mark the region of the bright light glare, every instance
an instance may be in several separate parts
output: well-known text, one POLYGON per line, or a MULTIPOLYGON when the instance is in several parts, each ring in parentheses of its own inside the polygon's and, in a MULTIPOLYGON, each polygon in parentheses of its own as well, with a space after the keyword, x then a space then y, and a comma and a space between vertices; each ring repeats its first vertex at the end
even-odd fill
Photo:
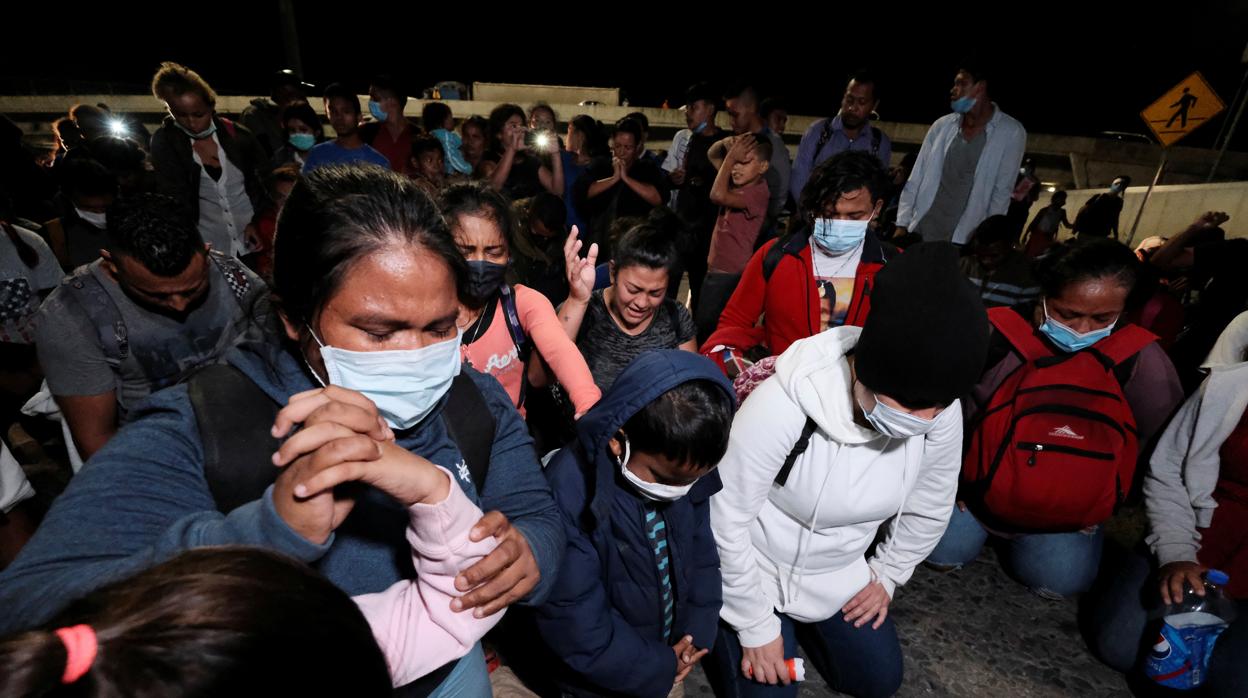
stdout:
POLYGON ((550 136, 544 133, 536 135, 536 145, 540 148, 545 148, 549 146, 550 142, 550 136))
POLYGON ((108 127, 112 135, 120 137, 127 135, 127 129, 125 123, 119 119, 111 119, 108 123, 108 127))

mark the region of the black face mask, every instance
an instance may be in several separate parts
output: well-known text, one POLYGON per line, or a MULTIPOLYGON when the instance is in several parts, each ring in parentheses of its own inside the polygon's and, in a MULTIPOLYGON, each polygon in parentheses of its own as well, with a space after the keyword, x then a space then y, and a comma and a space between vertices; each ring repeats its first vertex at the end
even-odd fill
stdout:
POLYGON ((507 264, 499 264, 486 261, 471 260, 467 262, 469 269, 467 292, 471 298, 481 301, 487 300, 495 294, 503 283, 507 268, 507 264))

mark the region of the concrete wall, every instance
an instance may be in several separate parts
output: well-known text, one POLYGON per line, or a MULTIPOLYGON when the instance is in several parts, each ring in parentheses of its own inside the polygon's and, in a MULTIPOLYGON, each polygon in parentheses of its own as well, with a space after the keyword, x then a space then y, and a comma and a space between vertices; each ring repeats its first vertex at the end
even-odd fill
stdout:
MULTIPOLYGON (((1229 237, 1248 237, 1248 181, 1193 185, 1162 185, 1155 188, 1146 206, 1134 239, 1134 243, 1153 235, 1171 236, 1181 231, 1191 224, 1198 216, 1207 211, 1226 211, 1231 218, 1223 227, 1229 237)), ((1119 226, 1121 238, 1125 241, 1138 214, 1147 189, 1147 185, 1128 187, 1119 226)), ((1105 189, 1069 190, 1066 208, 1068 217, 1072 223, 1079 209, 1093 195, 1105 189)), ((1033 215, 1049 202, 1049 195, 1046 191, 1032 208, 1033 215)), ((1062 237, 1069 237, 1069 231, 1063 230, 1062 237)))

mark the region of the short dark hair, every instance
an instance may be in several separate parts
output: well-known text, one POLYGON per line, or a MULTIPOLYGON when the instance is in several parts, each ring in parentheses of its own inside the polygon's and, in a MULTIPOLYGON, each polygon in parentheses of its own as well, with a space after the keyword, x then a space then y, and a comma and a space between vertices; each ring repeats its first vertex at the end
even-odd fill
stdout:
POLYGON ((445 150, 437 137, 427 133, 416 136, 412 140, 411 158, 416 159, 429 152, 437 152, 444 158, 446 157, 445 150))
POLYGON ((334 294, 354 262, 397 242, 422 247, 449 266, 458 293, 468 272, 462 256, 449 240, 444 219, 429 196, 411 179, 378 166, 356 166, 319 167, 301 178, 292 191, 278 219, 274 246, 273 293, 286 318, 297 324, 310 323, 326 301, 334 294))
POLYGON ((624 119, 632 119, 636 121, 640 124, 643 133, 648 132, 650 123, 648 118, 642 111, 636 111, 625 115, 624 119))
POLYGON ((478 115, 473 115, 464 120, 460 126, 461 135, 465 128, 472 127, 478 129, 488 140, 489 134, 489 123, 485 118, 478 115))
POLYGON ((173 97, 192 92, 198 93, 209 107, 215 107, 217 96, 215 92, 211 87, 199 74, 187 67, 174 62, 163 62, 153 77, 151 87, 153 95, 158 99, 167 102, 173 97))
POLYGON ((106 217, 107 249, 112 254, 132 257, 156 276, 172 277, 184 272, 194 256, 205 252, 203 240, 183 203, 163 194, 145 193, 130 197, 117 199, 109 209, 106 217))
POLYGON ((643 132, 644 130, 640 122, 633 118, 626 116, 617 122, 614 129, 614 134, 627 133, 633 135, 636 143, 639 144, 644 140, 643 132))
POLYGON ((614 245, 612 260, 616 271, 632 266, 637 266, 653 269, 666 269, 669 273, 669 283, 673 282, 670 275, 677 261, 677 248, 675 240, 681 226, 679 219, 671 212, 664 208, 659 208, 652 211, 647 218, 625 231, 614 245))
POLYGON ((628 419, 622 427, 633 452, 661 455, 677 463, 688 464, 698 469, 708 469, 717 465, 726 452, 734 409, 733 400, 722 387, 709 380, 699 379, 683 383, 665 392, 628 419))
POLYGON ((1093 279, 1112 278, 1130 292, 1134 290, 1139 277, 1140 262, 1132 250, 1124 244, 1108 238, 1092 238, 1068 241, 1052 246, 1047 254, 1037 261, 1035 272, 1044 297, 1059 297, 1068 286, 1093 279))
POLYGON ((779 97, 768 97, 761 102, 759 108, 759 114, 762 119, 767 119, 773 111, 788 111, 787 105, 783 99, 779 97))
POLYGON ((1132 179, 1129 175, 1122 174, 1115 177, 1113 181, 1121 180, 1123 184, 1123 190, 1130 186, 1132 179))
POLYGON ((430 101, 423 106, 422 111, 422 126, 428 132, 444 128, 446 119, 452 116, 452 111, 450 107, 444 103, 439 101, 430 101))
POLYGON ((958 64, 958 70, 969 74, 974 82, 989 82, 991 87, 992 78, 995 78, 995 72, 987 65, 987 61, 982 56, 972 55, 963 58, 958 64))
POLYGON ((538 102, 530 108, 528 115, 529 120, 531 120, 534 113, 541 111, 547 111, 550 115, 553 121, 557 123, 558 121, 558 117, 554 109, 548 103, 542 102, 538 102))
POLYGON ((71 197, 77 195, 93 196, 116 195, 118 187, 116 176, 102 164, 92 159, 83 157, 64 160, 56 171, 60 178, 62 192, 71 197))
POLYGON ((395 98, 399 103, 401 108, 405 108, 408 99, 405 93, 401 88, 397 80, 389 75, 384 74, 375 76, 371 79, 370 84, 371 88, 376 92, 385 93, 395 98))
POLYGON ((488 120, 487 139, 488 147, 499 148, 498 142, 508 120, 514 116, 519 116, 522 122, 527 123, 526 115, 522 108, 514 104, 507 103, 496 106, 490 113, 488 120))
POLYGON ((582 114, 572 118, 569 125, 584 135, 586 140, 585 147, 586 152, 591 158, 606 154, 608 150, 608 140, 603 123, 588 115, 582 114))
POLYGON ((556 195, 546 191, 542 191, 530 199, 529 210, 530 221, 540 221, 545 228, 553 233, 560 234, 567 232, 567 207, 564 201, 556 195))
POLYGON ((443 193, 439 201, 439 206, 448 225, 447 234, 449 239, 454 228, 458 227, 460 216, 481 216, 491 220, 497 225, 510 253, 513 248, 515 222, 512 208, 505 196, 493 188, 482 182, 466 182, 450 186, 443 193))
POLYGON ((768 137, 755 138, 755 143, 753 149, 760 159, 769 162, 774 154, 774 147, 772 142, 768 137))
POLYGON ((357 114, 361 114, 361 107, 358 94, 343 83, 332 83, 326 87, 323 96, 324 101, 328 103, 335 98, 347 101, 354 109, 357 114))
POLYGON ((63 695, 122 696, 188 695, 255 695, 304 694, 387 696, 392 692, 386 661, 362 612, 347 594, 310 568, 290 558, 256 548, 209 547, 190 550, 128 578, 101 587, 72 603, 44 626, 0 641, 0 694, 8 696, 63 695), (89 625, 98 642, 94 660, 81 679, 71 686, 62 685, 68 651, 55 630, 82 624, 89 625), (341 663, 352 670, 340 672, 290 672, 287 668, 305 661, 320 667, 341 663))
POLYGON ((706 101, 714 107, 718 108, 719 96, 711 83, 705 81, 701 81, 690 86, 685 93, 685 99, 686 105, 690 105, 698 101, 706 101))
POLYGON ((839 200, 841 195, 866 187, 873 202, 882 199, 886 185, 886 174, 878 158, 865 151, 841 151, 816 167, 809 180, 800 194, 800 207, 807 216, 818 216, 827 202, 839 200))
POLYGON ((876 75, 872 71, 865 69, 860 69, 851 73, 846 82, 846 87, 851 82, 855 82, 859 84, 867 84, 871 85, 871 93, 874 100, 878 101, 880 96, 879 86, 876 75))
POLYGON ((994 215, 988 217, 978 225, 972 233, 970 241, 972 245, 985 246, 1001 243, 1006 243, 1012 245, 1018 241, 1018 228, 1006 215, 994 215))
POLYGON ((753 85, 747 84, 739 84, 730 86, 723 96, 724 100, 744 98, 758 105, 761 101, 761 97, 759 92, 753 85))
POLYGON ((316 131, 319 137, 323 137, 324 133, 322 123, 318 114, 307 102, 300 101, 291 103, 281 111, 280 122, 284 130, 287 128, 287 122, 291 119, 297 119, 303 122, 315 131, 316 131))
POLYGON ((276 193, 276 185, 282 183, 297 183, 301 175, 301 170, 299 165, 292 162, 283 165, 273 169, 265 179, 265 187, 271 198, 276 193))

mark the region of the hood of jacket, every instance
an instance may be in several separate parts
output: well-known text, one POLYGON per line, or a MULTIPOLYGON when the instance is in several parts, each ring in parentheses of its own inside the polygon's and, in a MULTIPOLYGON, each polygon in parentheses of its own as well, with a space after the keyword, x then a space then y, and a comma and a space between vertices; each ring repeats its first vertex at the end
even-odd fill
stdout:
POLYGON ((828 435, 835 441, 842 444, 861 444, 880 438, 882 434, 854 422, 854 399, 852 395, 852 376, 846 357, 852 352, 861 333, 861 327, 843 326, 837 327, 796 342, 775 360, 776 376, 790 399, 828 435))
MULTIPOLYGON (((597 404, 577 422, 577 441, 594 466, 597 483, 613 483, 614 471, 619 467, 615 459, 608 455, 608 442, 629 419, 668 390, 694 380, 707 380, 719 387, 735 403, 735 393, 721 371, 710 360, 691 352, 673 349, 645 352, 628 365, 597 404)), ((590 507, 596 516, 605 518, 611 487, 596 487, 590 507)), ((702 477, 690 493, 691 497, 708 496, 720 487, 717 477, 702 477)))

